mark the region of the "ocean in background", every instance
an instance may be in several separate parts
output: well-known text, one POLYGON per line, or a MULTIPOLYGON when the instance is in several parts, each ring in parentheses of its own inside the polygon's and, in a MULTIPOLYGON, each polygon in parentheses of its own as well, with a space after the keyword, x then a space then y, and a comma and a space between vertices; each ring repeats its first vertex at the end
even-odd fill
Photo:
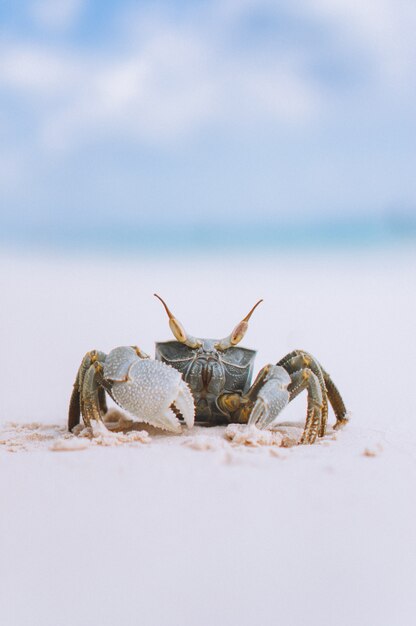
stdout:
POLYGON ((38 222, 0 222, 0 245, 4 248, 63 253, 80 252, 131 254, 141 253, 162 255, 175 253, 181 255, 190 251, 209 252, 250 252, 299 249, 324 249, 333 250, 349 248, 369 248, 393 245, 413 245, 416 241, 416 212, 401 213, 392 212, 379 216, 325 218, 290 221, 286 219, 279 224, 278 220, 234 223, 226 220, 216 223, 173 223, 169 221, 161 223, 131 223, 105 220, 94 223, 57 221, 44 223, 38 222))

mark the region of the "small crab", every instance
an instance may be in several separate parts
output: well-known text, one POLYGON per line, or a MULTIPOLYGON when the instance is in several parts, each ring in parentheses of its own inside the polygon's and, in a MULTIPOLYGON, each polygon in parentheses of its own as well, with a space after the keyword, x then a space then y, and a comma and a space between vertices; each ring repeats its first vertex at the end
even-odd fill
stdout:
POLYGON ((246 333, 251 316, 262 300, 258 301, 228 336, 222 339, 200 339, 188 334, 160 296, 154 294, 162 303, 168 316, 170 326, 176 341, 156 342, 156 361, 136 347, 132 346, 114 348, 108 355, 95 350, 86 354, 78 371, 70 403, 68 426, 71 431, 78 424, 81 414, 87 427, 95 421, 100 422, 107 411, 106 392, 121 407, 141 421, 166 430, 180 433, 182 422, 191 428, 195 421, 206 426, 223 424, 238 423, 265 429, 271 425, 285 406, 304 390, 307 390, 307 414, 305 427, 299 443, 310 444, 326 433, 328 414, 328 399, 332 406, 337 420, 334 428, 342 427, 348 420, 345 405, 338 390, 329 375, 314 357, 302 350, 294 350, 276 364, 269 364, 262 368, 252 384, 251 380, 256 352, 238 345, 246 333))

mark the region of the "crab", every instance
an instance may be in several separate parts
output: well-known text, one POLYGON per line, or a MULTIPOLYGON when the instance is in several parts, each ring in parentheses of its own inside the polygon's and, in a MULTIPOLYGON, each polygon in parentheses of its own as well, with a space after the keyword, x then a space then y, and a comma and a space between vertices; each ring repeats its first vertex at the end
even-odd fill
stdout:
POLYGON ((303 391, 307 390, 307 413, 305 426, 299 444, 311 444, 327 433, 328 402, 332 405, 336 420, 334 428, 338 429, 348 421, 346 407, 338 390, 328 373, 312 355, 302 350, 293 350, 277 363, 264 366, 251 384, 256 351, 238 345, 246 333, 251 316, 262 300, 258 301, 228 336, 222 339, 201 339, 188 334, 160 296, 154 294, 161 302, 169 319, 169 326, 176 340, 156 343, 155 359, 152 359, 137 346, 124 346, 113 349, 108 354, 95 350, 88 352, 83 359, 77 374, 70 402, 68 425, 69 431, 79 424, 81 415, 86 426, 103 425, 103 418, 107 411, 106 394, 137 420, 168 431, 181 433, 183 422, 190 429, 195 422, 208 426, 235 423, 265 429, 272 426, 285 406, 303 391))

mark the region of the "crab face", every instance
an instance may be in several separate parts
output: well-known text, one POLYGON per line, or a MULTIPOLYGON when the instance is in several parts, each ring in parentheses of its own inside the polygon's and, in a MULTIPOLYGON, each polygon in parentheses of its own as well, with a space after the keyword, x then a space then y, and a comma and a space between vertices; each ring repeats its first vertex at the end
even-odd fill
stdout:
POLYGON ((244 348, 236 347, 243 337, 248 327, 248 322, 252 314, 262 300, 258 301, 227 337, 218 340, 210 339, 203 339, 190 335, 161 298, 156 293, 155 295, 162 303, 168 316, 170 327, 177 341, 156 343, 156 359, 163 361, 178 370, 189 385, 193 393, 196 406, 196 418, 201 421, 217 421, 225 415, 218 405, 219 396, 224 393, 231 392, 243 393, 249 388, 254 362, 255 352, 244 348))
POLYGON ((210 339, 203 339, 199 348, 191 348, 177 341, 157 342, 156 347, 156 359, 163 361, 178 370, 189 385, 194 396, 198 418, 209 418, 213 409, 217 411, 216 400, 224 392, 239 392, 244 393, 248 388, 250 384, 256 352, 242 347, 232 347, 220 352, 215 346, 218 341, 210 339))

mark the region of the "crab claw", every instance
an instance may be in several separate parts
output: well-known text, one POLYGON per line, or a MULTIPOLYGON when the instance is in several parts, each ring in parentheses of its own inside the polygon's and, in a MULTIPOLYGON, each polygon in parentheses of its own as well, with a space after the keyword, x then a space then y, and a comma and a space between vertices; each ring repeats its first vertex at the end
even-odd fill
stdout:
POLYGON ((115 400, 119 405, 141 421, 162 429, 174 432, 181 432, 181 423, 177 416, 182 416, 189 429, 194 423, 195 408, 193 398, 189 387, 183 380, 181 374, 170 366, 159 361, 139 358, 136 351, 129 347, 120 347, 111 351, 107 357, 104 366, 104 377, 113 382, 111 392, 115 400))
POLYGON ((258 395, 250 416, 248 423, 249 426, 255 426, 260 429, 265 429, 272 423, 284 407, 288 404, 290 396, 289 392, 287 388, 291 381, 291 379, 287 371, 281 366, 272 365, 269 372, 265 378, 265 382, 258 395))

